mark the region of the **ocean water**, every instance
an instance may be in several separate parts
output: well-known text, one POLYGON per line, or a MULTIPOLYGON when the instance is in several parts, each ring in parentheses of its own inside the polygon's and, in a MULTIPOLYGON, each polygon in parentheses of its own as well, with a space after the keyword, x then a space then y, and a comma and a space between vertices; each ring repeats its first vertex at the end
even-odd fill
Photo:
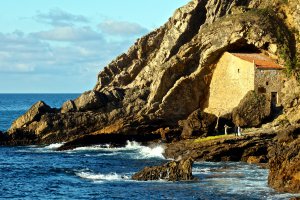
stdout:
MULTIPOLYGON (((120 148, 112 148, 106 145, 102 146, 83 147, 61 153, 54 150, 63 144, 54 144, 47 146, 5 147, 0 147, 0 199, 147 199, 229 199, 288 199, 293 195, 289 194, 278 193, 268 187, 267 182, 268 171, 257 166, 243 163, 224 162, 218 163, 200 162, 194 163, 193 174, 200 179, 195 182, 167 182, 162 180, 158 181, 139 182, 131 180, 132 175, 146 166, 161 164, 168 161, 162 155, 165 149, 162 144, 150 147, 145 147, 133 141, 127 143, 126 147, 120 148)), ((53 107, 58 107, 67 99, 73 99, 79 95, 74 94, 68 95, 21 94, 17 95, 0 95, 0 130, 6 130, 11 122, 19 115, 23 113, 35 102, 41 99, 53 107)))

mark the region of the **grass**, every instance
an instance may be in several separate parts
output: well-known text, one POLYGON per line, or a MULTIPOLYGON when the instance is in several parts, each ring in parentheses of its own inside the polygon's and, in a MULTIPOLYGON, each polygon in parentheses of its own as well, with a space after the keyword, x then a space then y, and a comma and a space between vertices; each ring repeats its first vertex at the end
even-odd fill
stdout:
POLYGON ((218 135, 216 136, 211 136, 203 138, 199 138, 194 140, 195 143, 199 143, 213 140, 227 138, 231 137, 233 135, 218 135))

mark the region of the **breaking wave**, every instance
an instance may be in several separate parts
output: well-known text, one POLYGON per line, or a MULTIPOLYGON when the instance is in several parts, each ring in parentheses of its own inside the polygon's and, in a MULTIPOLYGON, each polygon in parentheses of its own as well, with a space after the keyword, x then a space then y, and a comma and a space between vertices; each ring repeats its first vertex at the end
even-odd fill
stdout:
POLYGON ((53 143, 55 144, 51 144, 49 145, 44 147, 44 149, 54 150, 62 146, 64 143, 53 143))
POLYGON ((112 147, 109 145, 97 145, 86 147, 80 147, 68 152, 89 151, 99 151, 100 153, 96 155, 101 156, 111 156, 120 154, 123 152, 125 152, 135 159, 139 159, 156 158, 164 159, 163 152, 164 154, 164 147, 161 145, 151 146, 153 147, 144 146, 137 142, 133 141, 127 141, 127 143, 125 147, 115 148, 117 147, 112 147))
POLYGON ((89 172, 77 172, 76 175, 81 178, 97 182, 111 181, 115 181, 128 180, 130 179, 130 177, 126 175, 121 175, 116 173, 102 174, 101 173, 97 174, 89 172))

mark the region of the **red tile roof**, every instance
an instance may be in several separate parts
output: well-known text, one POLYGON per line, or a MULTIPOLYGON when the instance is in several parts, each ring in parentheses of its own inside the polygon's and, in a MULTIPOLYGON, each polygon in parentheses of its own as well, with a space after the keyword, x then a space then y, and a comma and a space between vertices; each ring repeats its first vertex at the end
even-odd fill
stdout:
POLYGON ((277 65, 276 61, 262 54, 252 53, 233 53, 231 54, 243 60, 251 62, 255 64, 258 69, 273 69, 280 70, 285 68, 278 64, 277 65))

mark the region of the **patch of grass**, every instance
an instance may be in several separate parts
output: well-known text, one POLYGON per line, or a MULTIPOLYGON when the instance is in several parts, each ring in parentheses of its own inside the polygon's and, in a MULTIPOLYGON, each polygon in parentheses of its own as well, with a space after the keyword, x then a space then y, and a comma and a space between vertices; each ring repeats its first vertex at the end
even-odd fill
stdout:
POLYGON ((219 135, 215 136, 211 136, 203 138, 199 138, 194 140, 194 143, 199 143, 208 141, 213 140, 227 138, 232 137, 229 135, 219 135))

